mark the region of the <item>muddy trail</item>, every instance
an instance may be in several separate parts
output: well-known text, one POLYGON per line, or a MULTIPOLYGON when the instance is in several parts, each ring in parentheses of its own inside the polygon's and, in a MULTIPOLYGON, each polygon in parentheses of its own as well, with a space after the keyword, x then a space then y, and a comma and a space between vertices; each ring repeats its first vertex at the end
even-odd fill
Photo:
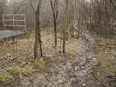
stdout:
POLYGON ((32 76, 28 78, 26 78, 21 81, 20 82, 20 86, 18 87, 81 87, 86 85, 86 81, 88 74, 92 72, 92 70, 91 72, 93 66, 96 65, 96 60, 94 54, 92 50, 93 47, 95 42, 93 38, 91 36, 85 35, 85 41, 78 46, 77 49, 79 49, 77 53, 78 54, 77 57, 73 58, 72 60, 68 61, 64 64, 56 65, 51 65, 53 66, 49 71, 49 73, 45 74, 47 73, 37 73, 32 76))
MULTIPOLYGON (((89 35, 85 35, 84 41, 80 44, 78 45, 77 50, 78 48, 77 55, 75 57, 69 60, 65 61, 65 63, 58 64, 58 65, 54 63, 52 64, 47 73, 45 72, 36 72, 32 75, 30 77, 26 77, 22 79, 18 80, 17 78, 16 81, 11 84, 5 87, 98 87, 100 86, 95 86, 93 81, 92 83, 92 79, 89 78, 91 77, 89 77, 92 71, 92 69, 96 64, 97 66, 97 61, 94 54, 93 49, 94 43, 95 45, 95 40, 90 36, 89 35)), ((6 86, 1 86, 4 87, 6 86)))

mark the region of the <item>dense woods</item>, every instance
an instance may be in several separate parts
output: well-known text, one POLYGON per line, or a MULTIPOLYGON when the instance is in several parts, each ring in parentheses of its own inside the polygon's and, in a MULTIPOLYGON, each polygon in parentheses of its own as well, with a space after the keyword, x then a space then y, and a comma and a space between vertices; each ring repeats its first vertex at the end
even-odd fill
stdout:
POLYGON ((78 12, 78 27, 83 30, 83 27, 89 30, 89 31, 101 36, 105 38, 113 38, 111 37, 115 36, 115 23, 116 25, 115 20, 116 11, 115 6, 115 1, 113 0, 109 1, 111 0, 90 0, 90 2, 89 3, 85 1, 78 0, 78 8, 77 6, 78 12), (113 1, 113 5, 112 3, 113 1))

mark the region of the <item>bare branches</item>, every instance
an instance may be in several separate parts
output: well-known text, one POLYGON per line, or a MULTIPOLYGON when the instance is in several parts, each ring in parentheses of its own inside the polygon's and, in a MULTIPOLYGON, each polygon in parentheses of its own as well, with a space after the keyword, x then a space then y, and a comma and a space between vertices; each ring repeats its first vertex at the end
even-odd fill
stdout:
POLYGON ((115 3, 111 0, 110 1, 111 3, 116 10, 116 4, 113 4, 115 3))
POLYGON ((24 4, 25 0, 23 0, 20 5, 14 12, 15 15, 21 8, 27 4, 29 3, 25 3, 24 4))
POLYGON ((38 12, 41 12, 39 11, 41 6, 42 0, 39 0, 37 10, 35 11, 36 15, 38 12))
POLYGON ((25 3, 21 5, 14 13, 15 14, 24 6, 29 3, 25 3))
POLYGON ((53 14, 54 18, 57 19, 58 15, 58 0, 51 0, 50 5, 51 3, 51 7, 53 14))
POLYGON ((36 12, 33 5, 32 0, 30 0, 30 3, 34 13, 36 12))
POLYGON ((51 2, 50 2, 53 15, 54 24, 54 28, 55 40, 55 48, 57 45, 57 32, 56 27, 57 29, 57 23, 58 11, 58 0, 51 0, 51 2))

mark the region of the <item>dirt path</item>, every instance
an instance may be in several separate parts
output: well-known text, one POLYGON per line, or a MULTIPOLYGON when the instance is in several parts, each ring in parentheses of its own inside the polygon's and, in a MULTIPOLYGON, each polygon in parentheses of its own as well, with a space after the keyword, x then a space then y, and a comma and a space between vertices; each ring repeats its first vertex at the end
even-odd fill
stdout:
POLYGON ((35 74, 30 77, 27 77, 21 80, 17 86, 18 87, 83 87, 87 86, 86 82, 86 78, 88 78, 88 74, 91 73, 92 67, 97 64, 95 63, 97 62, 95 58, 94 54, 92 50, 92 48, 95 42, 94 41, 92 37, 87 35, 85 35, 85 39, 83 43, 79 44, 80 45, 76 48, 78 49, 77 56, 74 58, 68 61, 65 62, 67 63, 57 65, 55 64, 52 65, 52 68, 49 69, 49 73, 40 73, 36 72, 35 74))

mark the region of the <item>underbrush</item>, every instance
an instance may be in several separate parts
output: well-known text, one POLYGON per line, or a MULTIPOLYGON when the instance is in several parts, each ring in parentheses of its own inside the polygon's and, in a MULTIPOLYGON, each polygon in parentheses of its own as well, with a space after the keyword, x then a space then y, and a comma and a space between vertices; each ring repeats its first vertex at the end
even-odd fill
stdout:
POLYGON ((22 68, 17 66, 13 66, 11 67, 7 67, 9 68, 5 67, 2 69, 0 66, 0 82, 5 84, 11 82, 9 81, 14 80, 15 76, 20 77, 28 76, 32 74, 32 69, 30 67, 26 67, 22 68))
POLYGON ((0 82, 3 83, 8 83, 13 79, 12 75, 11 75, 6 71, 2 69, 0 69, 0 82))
POLYGON ((40 60, 36 60, 34 63, 34 65, 38 68, 43 68, 45 65, 45 63, 43 59, 38 59, 40 60))
POLYGON ((14 67, 9 67, 8 72, 9 70, 10 74, 14 75, 23 76, 29 76, 32 72, 32 70, 28 67, 20 68, 22 67, 12 66, 14 67))
POLYGON ((2 78, 1 81, 2 82, 6 83, 9 82, 8 80, 11 80, 18 77, 20 78, 24 78, 26 76, 30 76, 34 73, 36 73, 33 71, 45 71, 43 72, 49 71, 50 67, 54 67, 52 65, 56 64, 57 65, 63 63, 64 63, 70 59, 70 58, 74 58, 74 56, 77 56, 77 47, 81 42, 82 44, 83 40, 79 40, 72 38, 68 41, 66 43, 66 52, 65 56, 61 51, 62 51, 62 44, 59 39, 58 42, 58 46, 56 50, 53 46, 54 44, 54 38, 51 32, 52 31, 50 31, 46 29, 46 32, 42 31, 42 40, 44 56, 47 58, 45 59, 40 59, 34 60, 33 53, 34 44, 34 40, 33 35, 28 38, 20 38, 15 40, 18 41, 14 44, 13 44, 8 41, 8 43, 5 43, 4 46, 0 46, 3 49, 1 50, 0 48, 0 65, 0 69, 6 70, 5 71, 5 76, 3 73, 3 76, 7 77, 8 74, 9 78, 9 79, 4 81, 2 78), (9 77, 11 76, 12 78, 9 77), (31 67, 28 67, 29 66, 31 67))
POLYGON ((114 39, 105 39, 97 38, 96 43, 96 47, 95 45, 94 51, 96 55, 96 57, 99 63, 98 64, 95 68, 94 68, 96 72, 95 72, 96 74, 99 73, 98 77, 100 77, 103 82, 109 85, 109 87, 114 87, 116 86, 116 82, 115 85, 113 81, 115 81, 116 79, 116 40, 114 39))

